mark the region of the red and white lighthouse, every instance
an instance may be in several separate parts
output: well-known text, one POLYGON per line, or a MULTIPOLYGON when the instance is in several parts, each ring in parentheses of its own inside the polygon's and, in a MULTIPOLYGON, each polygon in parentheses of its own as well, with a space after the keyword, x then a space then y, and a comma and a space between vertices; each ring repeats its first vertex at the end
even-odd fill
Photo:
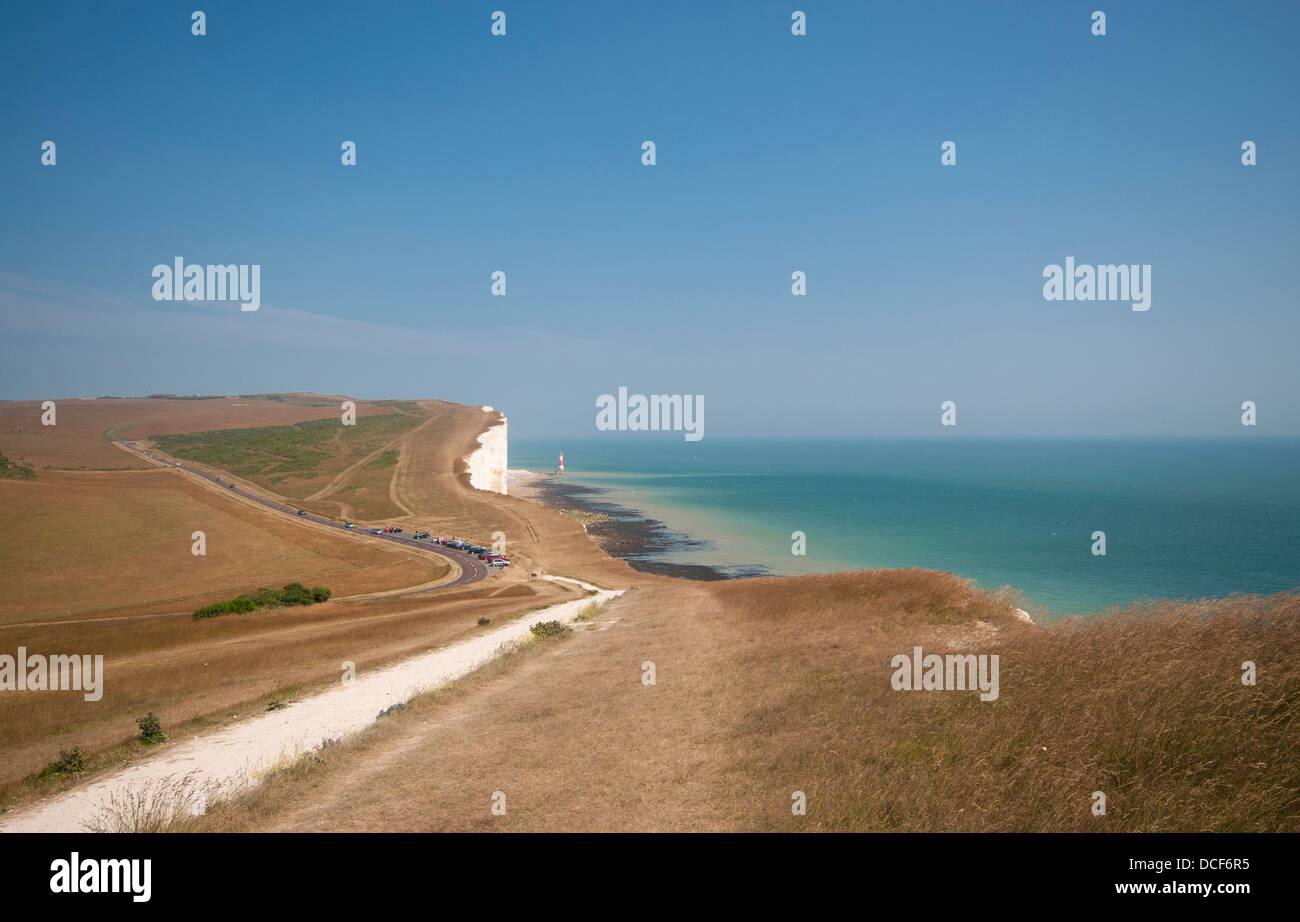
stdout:
POLYGON ((562 450, 559 454, 559 459, 558 464, 557 473, 564 473, 564 456, 562 450))

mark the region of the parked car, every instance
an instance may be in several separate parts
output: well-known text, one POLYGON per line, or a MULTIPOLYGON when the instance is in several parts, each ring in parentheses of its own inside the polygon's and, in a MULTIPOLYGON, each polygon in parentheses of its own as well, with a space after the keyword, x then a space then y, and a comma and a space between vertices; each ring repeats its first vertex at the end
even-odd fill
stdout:
POLYGON ((415 533, 412 537, 415 539, 426 539, 430 537, 430 533, 426 531, 421 531, 415 533))
POLYGON ((495 558, 487 562, 490 567, 506 567, 512 565, 509 560, 502 558, 495 558))
POLYGON ((469 552, 470 553, 476 556, 480 556, 487 552, 489 549, 475 545, 468 548, 469 552))

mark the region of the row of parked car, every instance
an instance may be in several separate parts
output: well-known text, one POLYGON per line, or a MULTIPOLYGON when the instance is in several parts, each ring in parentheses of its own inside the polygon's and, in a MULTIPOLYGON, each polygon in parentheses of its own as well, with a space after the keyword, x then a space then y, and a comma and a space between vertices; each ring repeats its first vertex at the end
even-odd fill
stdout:
MULTIPOLYGON (((481 559, 490 567, 506 567, 511 565, 510 560, 504 555, 482 546, 453 537, 432 537, 429 531, 417 531, 410 536, 416 540, 424 540, 468 553, 481 559)), ((371 527, 370 533, 374 535, 391 534, 403 534, 403 528, 396 526, 371 527)), ((352 522, 346 522, 345 528, 356 528, 352 522)), ((306 514, 300 510, 299 515, 306 514)))
POLYGON ((435 543, 471 554, 485 561, 489 567, 504 567, 510 565, 510 560, 504 555, 485 547, 473 544, 454 537, 449 538, 441 537, 430 539, 435 543))

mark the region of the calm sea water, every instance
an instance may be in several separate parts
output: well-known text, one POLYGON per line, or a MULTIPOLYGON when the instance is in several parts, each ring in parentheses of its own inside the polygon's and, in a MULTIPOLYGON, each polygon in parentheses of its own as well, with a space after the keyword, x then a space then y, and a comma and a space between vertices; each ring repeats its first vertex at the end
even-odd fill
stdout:
POLYGON ((1014 586, 1038 609, 1055 615, 1091 611, 1145 597, 1220 597, 1239 592, 1267 593, 1300 587, 1300 440, 1244 437, 1236 440, 748 440, 706 439, 693 444, 659 433, 610 433, 607 439, 510 441, 510 467, 551 472, 559 450, 565 451, 566 479, 606 491, 601 499, 640 511, 695 541, 673 548, 657 559, 736 570, 761 569, 783 575, 871 567, 917 566, 955 571, 986 587, 1014 586), (806 533, 807 556, 790 553, 794 531, 806 533), (1106 557, 1092 555, 1093 533, 1106 534, 1106 557))

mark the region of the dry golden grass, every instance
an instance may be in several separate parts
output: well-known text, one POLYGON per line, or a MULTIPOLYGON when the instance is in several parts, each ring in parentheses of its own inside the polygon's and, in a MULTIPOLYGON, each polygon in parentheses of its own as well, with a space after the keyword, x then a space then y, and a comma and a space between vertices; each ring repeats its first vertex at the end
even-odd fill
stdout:
POLYGON ((113 473, 45 472, 38 482, 0 481, 0 557, 6 569, 5 602, 0 625, 87 617, 184 612, 265 585, 278 587, 289 581, 328 585, 336 596, 414 585, 437 578, 447 567, 431 555, 399 552, 392 547, 323 528, 311 528, 169 470, 113 473), (192 535, 197 529, 206 535, 206 556, 192 555, 192 535))
POLYGON ((315 761, 187 825, 200 830, 1222 830, 1300 829, 1294 714, 1300 688, 1300 598, 1289 595, 1201 604, 1159 603, 1103 618, 1035 627, 1019 622, 1005 604, 946 574, 912 570, 685 585, 662 580, 609 605, 567 639, 542 642, 441 693, 428 696, 315 761), (1000 698, 988 703, 967 692, 900 692, 890 689, 891 657, 917 645, 929 652, 997 653, 1001 659, 1000 698), (1241 685, 1243 660, 1259 664, 1259 686, 1241 685), (1093 790, 1108 797, 1107 816, 1091 814, 1093 790), (795 790, 807 794, 807 816, 790 813, 795 790), (491 815, 491 796, 506 792, 507 816, 491 815), (657 685, 640 682, 645 661, 656 663, 657 685))
MULTIPOLYGON (((56 426, 42 426, 41 401, 0 401, 0 453, 12 459, 23 459, 38 468, 105 470, 146 468, 148 464, 113 446, 104 436, 105 431, 119 426, 123 438, 137 439, 165 433, 188 432, 288 424, 340 416, 339 403, 346 398, 305 395, 284 395, 277 399, 253 397, 225 397, 202 400, 176 400, 141 398, 107 399, 61 399, 56 402, 56 426)), ((358 417, 394 413, 392 408, 365 401, 356 401, 358 417)))
POLYGON ((288 699, 337 683, 343 660, 353 661, 361 672, 438 647, 478 630, 477 618, 488 617, 495 624, 533 608, 571 598, 574 592, 546 581, 522 581, 508 584, 483 583, 429 594, 364 601, 332 601, 304 608, 270 609, 194 622, 187 613, 137 618, 128 622, 101 619, 0 630, 0 650, 12 654, 20 642, 32 652, 75 651, 103 653, 105 678, 102 701, 88 702, 75 692, 25 692, 0 695, 0 803, 13 802, 50 790, 51 782, 37 784, 29 777, 55 759, 59 751, 80 744, 100 767, 146 751, 123 743, 136 735, 135 718, 153 710, 171 738, 181 738, 240 715, 248 717, 274 698, 288 699))
POLYGON ((201 814, 210 795, 194 772, 179 776, 170 776, 157 782, 115 793, 110 797, 110 801, 84 824, 86 831, 98 833, 155 833, 168 831, 192 816, 201 814))
MULTIPOLYGON (((0 622, 0 651, 83 652, 105 656, 104 700, 92 703, 69 691, 0 696, 0 800, 22 800, 61 782, 29 778, 73 744, 84 748, 98 767, 136 756, 134 719, 149 709, 159 714, 168 730, 188 732, 282 697, 335 681, 343 659, 366 669, 432 648, 476 629, 479 616, 500 620, 573 595, 568 587, 529 578, 529 559, 481 584, 423 595, 350 601, 342 597, 429 583, 448 569, 431 556, 278 515, 178 471, 156 468, 111 472, 41 470, 38 482, 0 482, 0 556, 6 572, 7 604, 0 622), (188 615, 199 606, 266 585, 276 587, 291 581, 331 586, 335 598, 322 606, 234 615, 195 624, 188 615), (207 557, 189 553, 194 529, 207 533, 207 557)), ((486 540, 498 526, 527 533, 493 511, 496 501, 527 510, 527 504, 470 489, 456 469, 489 418, 481 409, 432 401, 357 403, 360 415, 400 412, 428 419, 402 439, 367 449, 359 462, 321 466, 339 472, 322 484, 326 507, 340 495, 365 491, 378 505, 411 510, 407 523, 486 540), (398 453, 397 464, 367 464, 390 450, 398 453)), ((130 467, 137 459, 103 439, 103 430, 120 427, 124 437, 280 424, 337 415, 338 398, 298 394, 281 399, 59 401, 58 427, 40 427, 38 403, 0 404, 0 426, 57 448, 39 460, 71 467, 130 467)), ((588 575, 632 572, 607 558, 564 518, 539 509, 574 551, 561 565, 584 559, 592 564, 588 575)), ((557 536, 540 529, 528 538, 539 547, 557 536)))

